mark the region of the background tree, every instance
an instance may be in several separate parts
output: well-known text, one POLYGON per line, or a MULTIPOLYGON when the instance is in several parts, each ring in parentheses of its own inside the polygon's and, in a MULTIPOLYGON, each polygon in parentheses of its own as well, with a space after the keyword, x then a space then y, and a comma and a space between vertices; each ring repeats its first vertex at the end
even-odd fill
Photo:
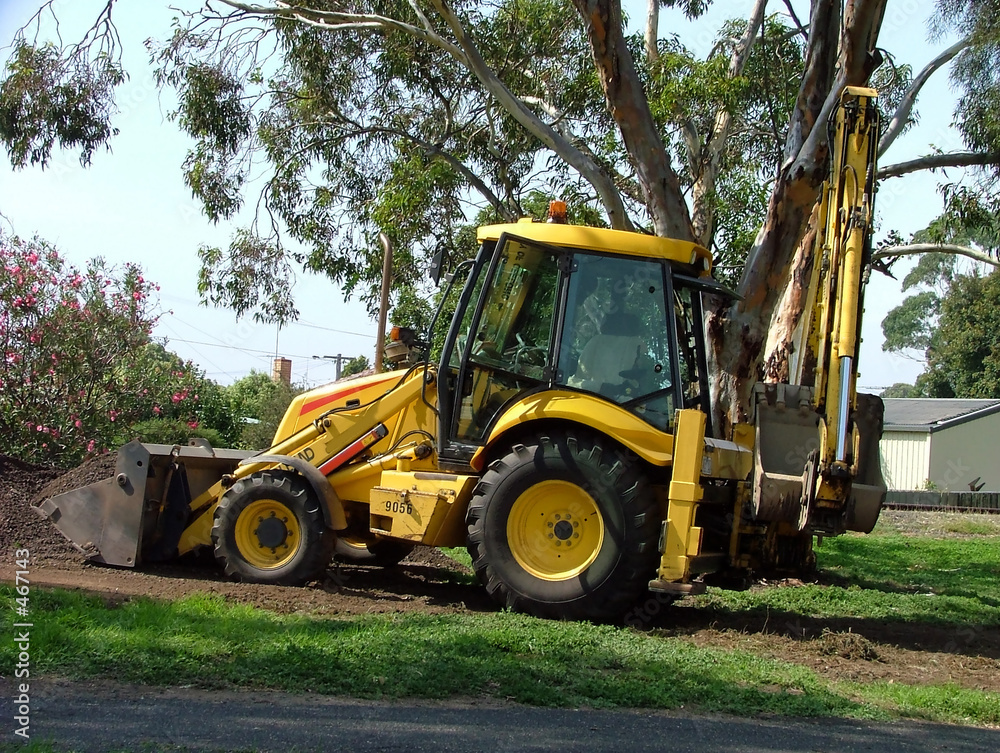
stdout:
POLYGON ((892 393, 883 396, 962 398, 1000 398, 1000 270, 984 275, 977 267, 965 272, 957 272, 957 256, 942 254, 930 254, 923 257, 903 281, 904 290, 917 290, 890 312, 883 322, 886 351, 903 353, 917 351, 922 354, 926 368, 913 385, 894 385, 892 393))
POLYGON ((365 355, 360 355, 346 362, 341 371, 341 378, 345 378, 353 375, 362 373, 371 367, 369 359, 365 355))
MULTIPOLYGON (((415 2, 259 4, 222 0, 181 17, 172 39, 154 49, 161 84, 177 89, 179 125, 197 140, 185 165, 186 179, 212 219, 228 220, 241 205, 250 165, 265 163, 271 171, 257 223, 236 233, 229 249, 203 248, 202 292, 206 299, 280 322, 296 315, 287 289, 294 263, 327 274, 350 293, 368 296, 378 272, 376 233, 384 230, 402 250, 396 280, 403 287, 420 273, 428 250, 444 247, 455 262, 467 252, 454 248, 470 195, 504 219, 518 216, 532 189, 600 207, 612 228, 642 227, 660 235, 696 239, 716 250, 743 297, 738 303, 716 302, 709 324, 719 419, 745 418, 753 383, 786 352, 803 310, 800 281, 812 258, 803 240, 828 162, 827 120, 844 86, 879 82, 890 110, 880 152, 915 122, 915 103, 927 79, 954 59, 957 83, 967 94, 957 115, 968 150, 883 167, 884 178, 946 166, 996 165, 995 97, 989 94, 996 66, 998 1, 940 0, 938 32, 960 31, 960 40, 915 75, 877 49, 886 0, 812 0, 800 19, 789 2, 782 17, 767 17, 765 0, 747 3, 748 15, 726 26, 708 57, 699 60, 652 25, 642 37, 626 38, 618 0, 505 0, 487 6, 467 0, 415 2), (304 252, 289 251, 285 237, 304 243, 304 252)), ((83 43, 46 58, 39 38, 21 34, 11 60, 30 59, 33 65, 13 65, 0 88, 0 133, 13 157, 42 162, 61 132, 9 125, 21 118, 49 123, 53 110, 34 106, 40 87, 73 83, 76 69, 115 72, 115 36, 107 32, 113 1, 83 43)), ((109 110, 114 86, 82 88, 84 102, 98 115, 109 110)), ((62 139, 88 155, 111 135, 92 127, 78 140, 62 139)), ((695 17, 711 3, 665 1, 695 17)))
MULTIPOLYGON (((183 424, 194 434, 201 422, 199 415, 207 382, 194 367, 150 341, 150 331, 156 319, 155 288, 134 264, 115 270, 96 258, 82 271, 66 263, 54 247, 39 239, 25 240, 0 234, 0 409, 0 451, 34 462, 55 462, 65 466, 134 438, 138 423, 158 419, 183 424)), ((214 407, 209 402, 202 416, 210 416, 214 407)))
POLYGON ((272 379, 263 372, 253 371, 248 375, 238 380, 224 389, 225 398, 236 428, 234 440, 231 446, 241 449, 257 450, 269 447, 279 424, 292 399, 303 390, 272 379))

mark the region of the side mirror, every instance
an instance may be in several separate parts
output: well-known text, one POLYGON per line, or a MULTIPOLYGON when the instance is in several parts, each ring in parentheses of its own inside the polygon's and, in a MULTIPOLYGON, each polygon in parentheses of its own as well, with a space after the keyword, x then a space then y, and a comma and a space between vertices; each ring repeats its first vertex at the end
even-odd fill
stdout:
POLYGON ((433 256, 428 272, 428 276, 437 287, 440 283, 444 261, 444 252, 440 248, 433 256))

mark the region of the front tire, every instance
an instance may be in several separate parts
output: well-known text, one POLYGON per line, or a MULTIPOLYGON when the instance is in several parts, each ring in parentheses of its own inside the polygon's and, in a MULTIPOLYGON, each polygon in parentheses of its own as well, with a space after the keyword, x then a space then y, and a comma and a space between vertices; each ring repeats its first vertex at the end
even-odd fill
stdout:
POLYGON ((307 481, 297 474, 277 471, 264 471, 239 480, 223 495, 215 511, 212 537, 216 557, 229 577, 242 581, 283 585, 297 585, 319 576, 329 565, 333 555, 334 535, 326 526, 320 505, 307 481))
POLYGON ((504 456, 491 464, 476 488, 467 513, 468 547, 475 571, 493 598, 505 607, 547 618, 601 621, 618 619, 642 596, 655 572, 659 529, 656 502, 637 460, 602 437, 566 430, 523 444, 514 444, 504 456))

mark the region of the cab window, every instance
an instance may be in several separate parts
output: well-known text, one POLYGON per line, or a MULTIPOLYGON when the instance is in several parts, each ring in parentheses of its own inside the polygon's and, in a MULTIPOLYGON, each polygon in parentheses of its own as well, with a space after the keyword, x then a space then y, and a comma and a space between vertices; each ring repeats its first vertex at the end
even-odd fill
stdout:
POLYGON ((629 409, 658 428, 668 429, 676 406, 673 335, 668 318, 665 269, 662 263, 632 258, 589 255, 575 254, 569 282, 556 379, 557 383, 573 388, 596 393, 629 409))

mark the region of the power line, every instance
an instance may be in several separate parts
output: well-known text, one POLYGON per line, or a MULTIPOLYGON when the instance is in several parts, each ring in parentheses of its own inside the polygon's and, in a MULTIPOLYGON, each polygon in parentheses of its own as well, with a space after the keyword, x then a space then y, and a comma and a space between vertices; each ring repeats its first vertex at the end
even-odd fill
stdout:
POLYGON ((300 320, 290 323, 285 326, 292 326, 297 325, 319 330, 355 336, 364 337, 373 340, 377 339, 375 335, 350 331, 341 330, 314 324, 300 320))
MULTIPOLYGON (((268 351, 207 342, 190 340, 179 338, 173 338, 174 341, 189 344, 233 350, 245 353, 249 355, 258 354, 262 354, 262 356, 253 356, 256 357, 266 357, 265 361, 273 357, 273 351, 268 351)), ((298 354, 284 353, 285 357, 300 358, 307 359, 312 356, 298 354)))

